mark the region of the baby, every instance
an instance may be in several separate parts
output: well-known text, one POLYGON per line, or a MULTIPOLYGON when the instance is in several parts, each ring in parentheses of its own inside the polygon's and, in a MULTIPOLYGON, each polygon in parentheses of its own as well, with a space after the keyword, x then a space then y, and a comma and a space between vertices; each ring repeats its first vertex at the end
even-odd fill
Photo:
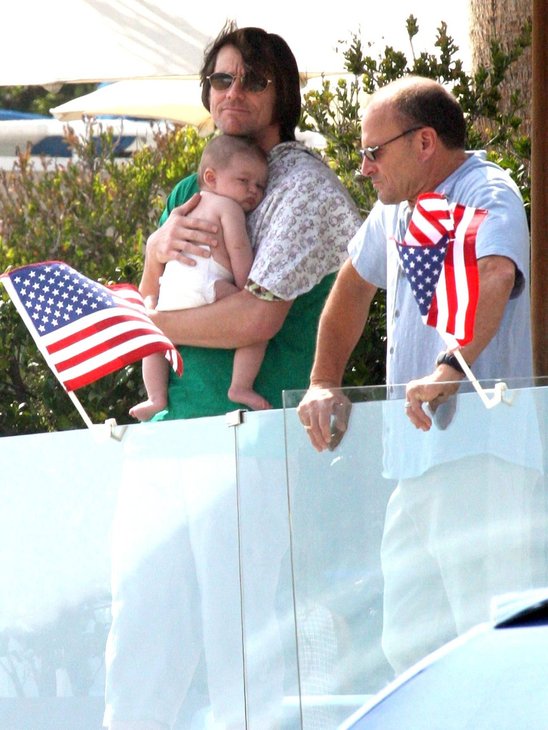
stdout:
MULTIPOLYGON (((204 149, 198 171, 201 200, 193 212, 194 216, 216 223, 219 229, 218 244, 207 258, 195 256, 196 265, 192 266, 176 261, 167 262, 159 281, 157 295, 146 298, 148 306, 164 311, 182 309, 204 305, 241 290, 246 283, 253 259, 252 248, 247 234, 245 214, 254 209, 262 200, 268 176, 267 156, 255 142, 243 137, 220 135, 212 139, 204 149)), ((254 381, 262 363, 267 342, 240 348, 235 352, 232 380, 228 394, 229 399, 255 410, 271 408, 270 404, 254 390, 254 381)), ((143 358, 143 378, 148 398, 130 409, 129 414, 140 421, 149 420, 153 415, 167 407, 167 388, 169 365, 162 353, 143 358)))

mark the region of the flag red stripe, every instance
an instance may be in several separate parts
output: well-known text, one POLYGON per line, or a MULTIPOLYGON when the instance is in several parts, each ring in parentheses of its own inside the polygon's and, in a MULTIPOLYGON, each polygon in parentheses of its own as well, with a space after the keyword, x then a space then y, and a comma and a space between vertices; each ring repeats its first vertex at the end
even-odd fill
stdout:
MULTIPOLYGON (((103 331, 115 325, 134 321, 143 324, 143 318, 132 314, 116 314, 117 310, 113 309, 106 313, 105 319, 97 321, 92 324, 77 331, 48 345, 47 349, 50 354, 54 354, 95 334, 103 331)), ((147 331, 152 333, 157 331, 148 326, 147 331)))
POLYGON ((419 227, 416 224, 413 220, 411 220, 408 227, 409 232, 412 237, 421 245, 426 245, 431 246, 435 245, 431 238, 419 227))
POLYGON ((431 303, 429 311, 425 321, 428 326, 436 327, 438 316, 438 306, 437 302, 436 293, 434 293, 431 303))
POLYGON ((83 373, 79 377, 62 381, 67 391, 75 390, 93 382, 144 357, 158 352, 157 344, 151 342, 150 344, 134 349, 127 353, 127 356, 119 357, 104 363, 101 366, 83 373))
POLYGON ((467 341, 470 341, 473 337, 475 314, 479 297, 479 279, 475 246, 477 232, 480 225, 486 215, 486 211, 482 210, 476 210, 465 232, 464 247, 464 253, 466 272, 468 283, 470 303, 466 315, 466 324, 465 326, 467 341))
POLYGON ((441 222, 444 221, 451 221, 447 210, 432 211, 428 211, 420 210, 425 220, 434 228, 438 231, 441 236, 448 234, 448 227, 441 222))
POLYGON ((454 255, 454 241, 450 241, 447 250, 444 264, 445 272, 445 283, 447 299, 447 307, 448 311, 447 315, 446 330, 449 333, 455 333, 456 315, 458 303, 457 294, 457 288, 455 278, 454 255))
MULTIPOLYGON (((129 342, 142 335, 151 335, 151 329, 143 327, 139 329, 135 328, 130 331, 122 333, 101 342, 96 345, 85 350, 65 360, 56 362, 56 368, 60 372, 79 365, 87 360, 103 353, 116 346, 129 342)), ((166 350, 169 346, 166 342, 166 350)))
POLYGON ((469 302, 465 315, 464 333, 464 337, 461 343, 472 341, 474 332, 475 316, 479 295, 479 282, 477 274, 477 264, 475 252, 475 246, 465 242, 464 249, 465 266, 467 274, 469 302))

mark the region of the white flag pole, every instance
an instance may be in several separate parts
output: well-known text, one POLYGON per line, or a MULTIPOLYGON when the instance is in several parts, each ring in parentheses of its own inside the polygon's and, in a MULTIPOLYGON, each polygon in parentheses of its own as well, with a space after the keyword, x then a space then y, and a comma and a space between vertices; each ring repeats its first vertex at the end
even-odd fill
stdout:
POLYGON ((73 391, 66 391, 69 397, 78 411, 87 427, 91 429, 94 425, 87 413, 84 409, 79 400, 76 396, 73 391))
POLYGON ((492 397, 488 396, 486 391, 481 385, 473 373, 468 364, 465 360, 460 350, 460 347, 454 338, 444 337, 450 351, 454 354, 467 377, 480 397, 483 403, 487 409, 491 409, 500 403, 503 399, 503 392, 508 388, 504 382, 496 383, 494 388, 492 397))
POLYGON ((106 438, 110 437, 117 441, 121 441, 126 430, 127 426, 119 426, 114 418, 108 419, 102 424, 94 424, 91 420, 73 391, 67 391, 65 390, 84 421, 89 430, 93 430, 95 437, 102 441, 106 438))

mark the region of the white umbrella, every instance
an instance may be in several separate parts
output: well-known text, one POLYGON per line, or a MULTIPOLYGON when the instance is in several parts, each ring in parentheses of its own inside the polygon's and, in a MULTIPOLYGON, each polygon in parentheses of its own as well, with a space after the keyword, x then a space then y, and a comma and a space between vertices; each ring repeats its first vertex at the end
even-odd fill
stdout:
POLYGON ((51 0, 42 3, 29 0, 18 0, 4 6, 2 10, 2 30, 0 46, 0 85, 53 85, 65 82, 91 82, 131 78, 196 74, 201 63, 204 46, 211 40, 211 33, 195 26, 185 18, 185 5, 178 0, 67 0, 51 0))
POLYGON ((209 114, 201 103, 201 88, 198 79, 137 79, 120 81, 101 87, 93 92, 70 101, 49 110, 60 121, 78 120, 82 118, 103 115, 124 116, 145 119, 158 119, 192 125, 198 128, 200 133, 206 135, 213 131, 213 123, 209 114))
POLYGON ((65 82, 113 81, 122 79, 193 75, 198 73, 204 49, 217 34, 228 18, 235 20, 240 27, 254 25, 283 36, 295 53, 299 67, 304 72, 341 71, 344 67, 344 59, 338 48, 338 40, 349 41, 353 33, 373 42, 378 51, 388 43, 408 49, 405 20, 410 13, 418 17, 421 31, 415 42, 416 51, 425 42, 431 46, 439 20, 446 20, 461 50, 468 45, 467 10, 461 3, 448 3, 433 12, 430 0, 389 0, 375 5, 358 0, 345 0, 335 13, 330 13, 313 4, 294 4, 289 13, 281 12, 279 5, 259 3, 255 0, 236 0, 234 4, 208 3, 184 3, 179 0, 52 0, 45 2, 19 0, 3 4, 0 43, 0 85, 47 85, 65 82))

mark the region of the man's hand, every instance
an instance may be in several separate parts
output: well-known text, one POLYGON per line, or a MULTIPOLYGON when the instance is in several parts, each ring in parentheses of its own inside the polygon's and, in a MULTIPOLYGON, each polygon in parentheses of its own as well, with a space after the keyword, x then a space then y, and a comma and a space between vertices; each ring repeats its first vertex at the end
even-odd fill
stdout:
POLYGON ((331 388, 312 386, 307 392, 297 409, 298 416, 306 431, 314 448, 320 452, 326 449, 332 450, 339 444, 347 430, 351 407, 350 401, 336 388, 331 388))
POLYGON ((205 257, 210 255, 209 248, 217 246, 217 240, 218 226, 205 220, 191 217, 190 213, 194 210, 200 201, 200 195, 196 194, 184 204, 172 210, 169 216, 162 226, 150 235, 147 242, 147 256, 153 256, 158 263, 164 264, 171 260, 176 260, 192 266, 196 263, 188 254, 205 257))
MULTIPOLYGON (((467 363, 471 366, 498 331, 508 301, 516 281, 516 264, 510 259, 503 256, 490 255, 478 259, 479 285, 479 298, 474 327, 474 339, 460 350, 467 363)), ((464 376, 448 365, 439 365, 431 375, 421 379, 412 381, 406 387, 406 410, 410 419, 417 428, 428 431, 433 423, 422 409, 422 403, 427 403, 434 414, 438 405, 445 401, 458 390, 458 383, 464 376)))
POLYGON ((447 400, 456 393, 463 376, 453 368, 447 365, 439 365, 432 374, 421 379, 410 381, 406 388, 406 398, 405 407, 407 415, 416 428, 427 432, 432 427, 432 420, 423 409, 424 402, 428 405, 433 414, 439 405, 447 400))

